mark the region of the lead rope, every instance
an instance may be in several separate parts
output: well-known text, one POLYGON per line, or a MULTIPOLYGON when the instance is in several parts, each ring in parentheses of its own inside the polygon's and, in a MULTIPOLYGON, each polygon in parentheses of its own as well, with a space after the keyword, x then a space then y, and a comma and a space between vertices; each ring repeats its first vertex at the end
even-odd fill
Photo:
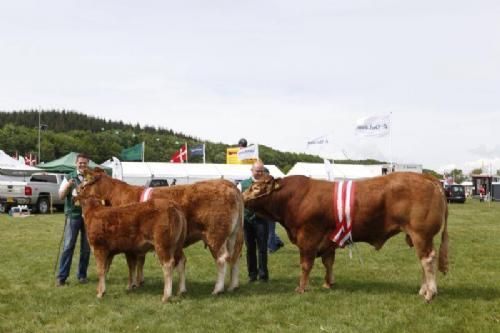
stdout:
POLYGON ((56 276, 56 273, 59 261, 60 254, 62 242, 63 242, 65 231, 67 224, 67 220, 68 220, 65 215, 65 220, 63 232, 59 243, 57 255, 54 268, 54 276, 56 276))
POLYGON ((364 267, 364 263, 361 254, 358 250, 355 243, 352 240, 352 234, 350 237, 350 241, 348 246, 349 248, 349 257, 352 261, 353 253, 353 249, 356 254, 359 260, 361 266, 364 267))

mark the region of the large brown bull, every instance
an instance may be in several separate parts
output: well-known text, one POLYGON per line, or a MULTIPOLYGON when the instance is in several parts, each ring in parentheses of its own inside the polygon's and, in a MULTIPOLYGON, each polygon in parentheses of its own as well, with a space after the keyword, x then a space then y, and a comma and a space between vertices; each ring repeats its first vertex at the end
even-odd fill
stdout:
MULTIPOLYGON (((234 184, 225 180, 212 180, 199 182, 189 185, 179 185, 171 187, 162 187, 154 188, 150 193, 150 199, 165 199, 174 201, 185 215, 187 222, 187 235, 184 245, 186 247, 200 240, 209 248, 218 268, 218 275, 213 294, 224 291, 224 281, 228 262, 231 269, 231 278, 228 290, 233 290, 239 286, 239 262, 243 241, 243 202, 242 195, 234 184)), ((113 207, 140 201, 146 192, 144 187, 130 185, 122 181, 107 176, 101 169, 97 168, 92 171, 88 171, 85 176, 86 180, 81 186, 79 190, 83 196, 93 196, 108 201, 113 207)), ((142 261, 139 265, 140 280, 142 278, 142 261)))
MULTIPOLYGON (((419 294, 429 301, 437 294, 436 275, 436 254, 433 244, 433 237, 443 228, 438 267, 441 272, 446 273, 448 268, 447 202, 441 185, 432 177, 414 173, 394 173, 389 175, 353 182, 354 193, 352 204, 349 208, 352 214, 352 242, 367 242, 379 250, 390 237, 400 232, 405 232, 408 246, 414 246, 422 267, 423 277, 419 294)), ((339 229, 338 215, 338 200, 334 198, 334 192, 340 185, 329 181, 317 180, 302 176, 291 176, 280 180, 269 176, 256 182, 243 194, 245 206, 270 219, 279 222, 284 226, 291 241, 299 247, 302 273, 297 291, 302 294, 306 289, 310 272, 316 257, 321 257, 326 270, 324 287, 330 288, 334 280, 332 270, 337 244, 331 240, 339 229)))

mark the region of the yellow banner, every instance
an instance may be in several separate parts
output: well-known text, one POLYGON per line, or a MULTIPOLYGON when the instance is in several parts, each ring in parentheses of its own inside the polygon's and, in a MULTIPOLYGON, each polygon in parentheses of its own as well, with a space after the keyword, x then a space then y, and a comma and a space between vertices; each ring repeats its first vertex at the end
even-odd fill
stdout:
POLYGON ((226 164, 241 164, 241 162, 238 158, 239 147, 233 147, 231 148, 227 148, 226 159, 226 164))

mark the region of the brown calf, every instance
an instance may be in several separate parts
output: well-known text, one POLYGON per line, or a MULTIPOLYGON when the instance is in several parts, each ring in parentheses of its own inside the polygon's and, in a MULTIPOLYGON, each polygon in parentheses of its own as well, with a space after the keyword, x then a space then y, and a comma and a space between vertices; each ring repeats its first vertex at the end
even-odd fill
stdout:
POLYGON ((101 205, 101 201, 93 197, 79 195, 79 199, 82 205, 85 225, 89 242, 95 256, 99 280, 97 290, 97 297, 102 298, 105 292, 105 278, 111 264, 113 256, 119 253, 125 253, 129 269, 129 279, 128 290, 137 284, 135 271, 137 266, 137 259, 144 256, 146 252, 153 250, 156 252, 164 273, 164 291, 162 301, 166 302, 172 294, 172 274, 175 266, 179 273, 179 294, 186 292, 185 281, 185 258, 183 252, 183 245, 186 237, 187 225, 185 217, 176 204, 170 201, 157 199, 142 203, 131 204, 119 207, 105 207, 101 205))

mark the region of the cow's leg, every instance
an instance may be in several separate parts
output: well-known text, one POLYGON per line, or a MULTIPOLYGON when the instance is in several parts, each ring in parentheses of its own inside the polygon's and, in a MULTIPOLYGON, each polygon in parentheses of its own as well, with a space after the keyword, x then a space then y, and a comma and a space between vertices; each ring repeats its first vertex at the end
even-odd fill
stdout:
POLYGON ((186 288, 186 279, 185 272, 186 258, 184 254, 183 252, 176 267, 177 270, 179 275, 179 286, 178 295, 180 295, 184 293, 186 293, 187 289, 186 288))
POLYGON ((420 261, 422 268, 423 275, 421 287, 419 291, 419 294, 424 297, 427 302, 431 301, 433 297, 437 294, 436 273, 436 253, 434 249, 432 240, 424 237, 420 237, 416 235, 412 237, 413 243, 416 249, 417 255, 420 261))
POLYGON ((421 258, 421 262, 425 275, 426 290, 424 295, 423 295, 426 301, 431 301, 433 297, 437 294, 436 273, 436 254, 433 249, 428 256, 421 258))
POLYGON ((330 254, 330 252, 322 256, 322 261, 325 268, 325 281, 323 285, 324 288, 329 289, 331 288, 334 283, 333 266, 335 259, 335 250, 333 250, 330 254))
POLYGON ((106 259, 106 275, 107 275, 110 269, 110 267, 112 263, 114 256, 115 255, 109 254, 106 259))
POLYGON ((137 264, 136 273, 137 271, 136 281, 138 282, 138 286, 142 286, 144 285, 144 281, 143 266, 144 268, 146 254, 142 254, 144 255, 139 255, 137 258, 137 264))
POLYGON ((231 273, 231 279, 228 291, 233 291, 239 287, 239 264, 240 258, 238 255, 238 259, 237 257, 234 262, 232 262, 230 267, 231 273))
POLYGON ((134 254, 127 253, 125 254, 129 270, 128 283, 127 290, 132 290, 132 289, 137 287, 138 286, 138 282, 136 278, 136 273, 138 257, 134 254))
POLYGON ((215 295, 224 291, 224 281, 226 273, 227 267, 227 263, 229 256, 229 252, 228 254, 226 243, 224 243, 220 248, 217 254, 216 259, 216 263, 218 271, 217 281, 213 291, 212 294, 215 295))
POLYGON ((98 277, 99 279, 97 287, 97 296, 98 298, 102 298, 105 292, 105 284, 106 270, 106 266, 108 255, 105 251, 97 250, 94 253, 96 261, 97 271, 98 277))
POLYGON ((315 257, 315 253, 313 252, 308 251, 300 250, 301 276, 299 286, 297 287, 295 291, 299 293, 304 293, 306 290, 308 284, 309 276, 311 270, 313 266, 315 257))
POLYGON ((164 274, 164 293, 162 298, 162 302, 167 302, 170 297, 171 297, 172 293, 172 287, 173 271, 175 263, 173 257, 168 260, 162 261, 162 267, 164 274))

